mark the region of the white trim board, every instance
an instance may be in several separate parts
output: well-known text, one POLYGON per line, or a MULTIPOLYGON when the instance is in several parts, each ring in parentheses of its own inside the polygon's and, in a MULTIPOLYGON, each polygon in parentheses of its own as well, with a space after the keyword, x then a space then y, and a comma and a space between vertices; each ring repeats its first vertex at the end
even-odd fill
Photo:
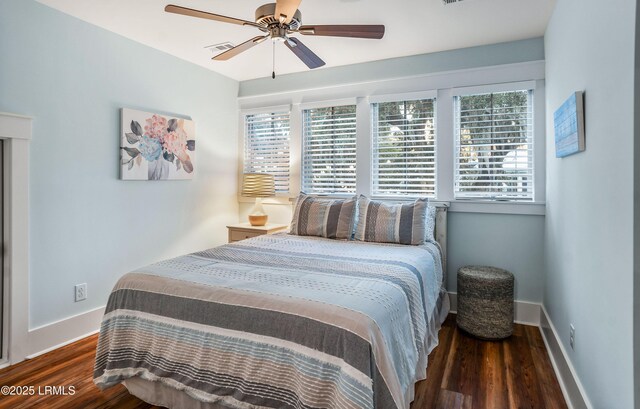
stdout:
POLYGON ((271 93, 247 95, 238 97, 238 104, 241 109, 250 109, 256 107, 275 105, 278 100, 285 101, 280 104, 314 102, 359 96, 375 96, 433 90, 441 88, 454 88, 536 80, 543 80, 545 76, 545 60, 537 60, 517 63, 453 70, 399 77, 375 79, 364 81, 282 91, 271 93))
MULTIPOLYGON (((514 306, 514 322, 520 324, 536 326, 540 326, 540 318, 541 304, 525 301, 517 301, 516 299, 514 306)), ((457 292, 449 292, 450 304, 450 313, 457 313, 457 292)))
POLYGON ((4 168, 4 211, 2 216, 4 221, 3 239, 6 247, 4 258, 3 304, 3 360, 13 364, 21 361, 27 356, 29 296, 29 236, 28 220, 29 198, 29 145, 32 135, 32 119, 24 116, 4 113, 0 113, 0 139, 4 140, 3 164, 4 168))
POLYGON ((542 336, 544 342, 557 378, 566 402, 569 409, 593 409, 585 390, 581 383, 556 330, 543 304, 540 311, 540 328, 542 336))
POLYGON ((545 215, 546 211, 546 205, 542 202, 505 202, 470 200, 461 200, 460 199, 451 201, 450 212, 473 213, 509 214, 532 215, 545 215))
POLYGON ((29 340, 28 355, 25 359, 30 359, 94 334, 98 332, 105 309, 105 305, 104 306, 82 313, 39 327, 29 330, 29 340))
POLYGON ((30 117, 8 113, 0 112, 0 138, 5 139, 19 139, 30 140, 32 135, 32 126, 30 117))

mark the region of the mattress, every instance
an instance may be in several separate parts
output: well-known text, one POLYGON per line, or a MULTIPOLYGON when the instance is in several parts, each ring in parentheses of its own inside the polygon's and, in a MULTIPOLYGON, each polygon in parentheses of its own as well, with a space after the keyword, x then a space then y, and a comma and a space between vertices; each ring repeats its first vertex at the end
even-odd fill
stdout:
POLYGON ((95 385, 104 389, 122 382, 134 393, 150 403, 183 408, 187 401, 190 407, 259 408, 408 408, 414 396, 414 383, 425 377, 428 353, 437 345, 437 331, 449 308, 443 287, 442 263, 438 247, 432 244, 416 246, 355 242, 283 234, 262 236, 153 264, 124 275, 115 286, 110 296, 100 330, 94 374, 95 385))

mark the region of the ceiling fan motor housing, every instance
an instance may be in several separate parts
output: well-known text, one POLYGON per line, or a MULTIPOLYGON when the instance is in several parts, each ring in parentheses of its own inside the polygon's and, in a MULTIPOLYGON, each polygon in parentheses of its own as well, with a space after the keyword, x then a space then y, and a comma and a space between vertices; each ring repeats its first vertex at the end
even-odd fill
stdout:
MULTIPOLYGON (((274 3, 268 3, 257 8, 255 14, 255 22, 263 28, 262 30, 266 32, 271 32, 271 26, 280 26, 280 20, 275 16, 276 4, 274 3)), ((289 24, 286 25, 286 29, 291 30, 297 30, 301 25, 302 18, 301 17, 301 12, 297 10, 289 24)))

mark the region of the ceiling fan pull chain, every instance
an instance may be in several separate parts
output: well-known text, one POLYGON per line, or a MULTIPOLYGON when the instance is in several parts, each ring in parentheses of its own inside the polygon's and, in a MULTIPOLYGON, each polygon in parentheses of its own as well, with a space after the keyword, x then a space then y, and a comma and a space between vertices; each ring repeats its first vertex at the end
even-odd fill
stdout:
POLYGON ((272 40, 272 57, 273 62, 272 69, 272 79, 275 79, 275 41, 272 40))

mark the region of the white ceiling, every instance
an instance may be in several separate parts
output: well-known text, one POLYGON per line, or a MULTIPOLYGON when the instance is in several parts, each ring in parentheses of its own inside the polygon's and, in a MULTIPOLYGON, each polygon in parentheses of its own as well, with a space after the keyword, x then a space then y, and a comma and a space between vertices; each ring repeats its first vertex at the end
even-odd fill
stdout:
MULTIPOLYGON (((303 24, 384 24, 387 32, 382 40, 377 40, 300 36, 301 40, 331 67, 397 57, 531 38, 543 35, 556 0, 466 0, 445 6, 442 0, 303 0, 300 7, 303 24)), ((269 76, 272 69, 272 42, 265 42, 227 61, 211 61, 212 54, 205 46, 228 41, 236 45, 262 33, 257 29, 167 13, 163 11, 165 5, 170 3, 252 21, 256 8, 269 0, 164 0, 37 0, 42 3, 101 27, 199 65, 237 80, 244 80, 269 76)), ((284 44, 276 43, 276 74, 282 74, 309 70, 284 44)))

